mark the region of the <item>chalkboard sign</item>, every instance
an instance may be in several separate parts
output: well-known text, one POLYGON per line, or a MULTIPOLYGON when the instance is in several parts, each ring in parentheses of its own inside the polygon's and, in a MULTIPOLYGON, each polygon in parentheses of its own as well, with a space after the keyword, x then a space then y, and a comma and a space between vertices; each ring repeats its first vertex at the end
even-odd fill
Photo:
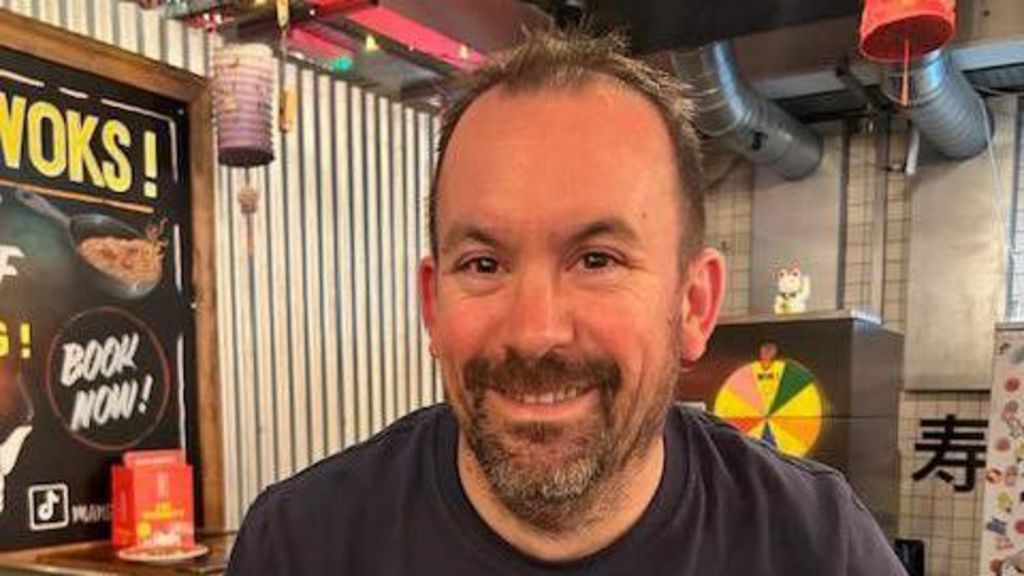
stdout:
POLYGON ((196 340, 193 286, 189 103, 0 45, 0 550, 110 537, 110 467, 127 450, 195 446, 196 340))

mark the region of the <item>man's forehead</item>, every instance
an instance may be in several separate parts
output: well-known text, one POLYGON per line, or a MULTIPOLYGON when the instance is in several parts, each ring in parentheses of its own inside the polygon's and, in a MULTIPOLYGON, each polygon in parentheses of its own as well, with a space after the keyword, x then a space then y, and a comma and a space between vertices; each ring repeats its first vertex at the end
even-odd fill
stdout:
POLYGON ((458 183, 474 186, 525 185, 540 178, 563 179, 567 189, 575 184, 600 185, 617 180, 634 180, 638 182, 651 177, 661 177, 676 185, 675 155, 670 135, 657 108, 641 95, 611 78, 597 78, 575 89, 544 87, 529 91, 496 88, 485 93, 468 108, 456 126, 444 154, 438 181, 438 192, 443 197, 455 174, 458 183), (514 178, 515 182, 503 182, 501 178, 514 178), (582 171, 577 163, 587 163, 582 171))
POLYGON ((630 87, 618 78, 605 74, 594 72, 585 74, 566 82, 553 81, 547 82, 500 83, 483 92, 466 108, 453 133, 453 139, 460 127, 490 113, 503 115, 513 109, 523 116, 506 117, 510 119, 520 118, 528 122, 530 112, 536 112, 539 107, 557 108, 569 105, 573 110, 590 112, 596 114, 606 114, 615 112, 634 114, 645 112, 658 122, 662 123, 656 107, 644 94, 630 87))
POLYGON ((659 192, 643 185, 632 192, 626 189, 634 182, 625 182, 619 191, 580 184, 577 188, 552 186, 550 177, 545 177, 542 184, 533 176, 513 174, 509 179, 515 181, 510 184, 483 183, 477 187, 461 181, 443 193, 442 207, 439 212, 439 240, 442 248, 466 240, 481 239, 485 236, 494 243, 508 243, 533 240, 557 246, 583 234, 614 236, 632 241, 647 234, 652 221, 667 215, 676 225, 677 206, 673 191, 659 192))

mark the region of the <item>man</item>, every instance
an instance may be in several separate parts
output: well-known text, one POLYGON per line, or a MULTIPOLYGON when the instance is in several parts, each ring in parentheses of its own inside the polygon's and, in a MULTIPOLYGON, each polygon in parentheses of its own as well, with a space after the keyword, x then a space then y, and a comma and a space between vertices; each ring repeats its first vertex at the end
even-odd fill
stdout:
POLYGON ((448 403, 408 415, 371 440, 267 490, 250 509, 233 553, 230 574, 419 574, 894 575, 903 573, 881 532, 838 473, 819 465, 785 457, 709 417, 673 406, 672 392, 682 369, 702 356, 722 301, 724 269, 721 254, 702 246, 703 222, 699 145, 691 120, 692 110, 678 81, 624 56, 619 40, 538 32, 521 47, 475 72, 468 90, 447 110, 430 210, 431 255, 421 263, 420 287, 431 348, 442 369, 448 403))

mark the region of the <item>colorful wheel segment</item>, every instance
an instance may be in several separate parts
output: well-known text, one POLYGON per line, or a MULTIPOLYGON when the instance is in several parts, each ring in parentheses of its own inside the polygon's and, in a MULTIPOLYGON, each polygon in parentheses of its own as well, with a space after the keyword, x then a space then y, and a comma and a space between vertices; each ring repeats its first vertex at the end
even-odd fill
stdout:
POLYGON ((818 384, 813 374, 805 367, 793 360, 774 360, 769 363, 757 361, 740 367, 728 377, 716 396, 713 412, 749 436, 759 439, 790 455, 807 456, 814 447, 822 429, 823 403, 818 384))

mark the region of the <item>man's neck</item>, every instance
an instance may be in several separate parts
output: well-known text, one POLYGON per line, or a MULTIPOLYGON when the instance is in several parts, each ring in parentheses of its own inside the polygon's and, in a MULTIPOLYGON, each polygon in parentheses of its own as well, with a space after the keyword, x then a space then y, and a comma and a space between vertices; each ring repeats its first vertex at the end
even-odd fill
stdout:
POLYGON ((555 534, 537 529, 513 515, 493 492, 491 486, 464 438, 460 433, 458 444, 458 471, 461 482, 470 502, 487 525, 512 546, 535 559, 552 562, 569 561, 590 555, 608 546, 628 531, 640 518, 657 491, 663 473, 665 454, 663 438, 659 435, 649 449, 640 457, 627 464, 616 476, 599 488, 604 491, 593 501, 601 508, 587 520, 582 528, 555 534))

